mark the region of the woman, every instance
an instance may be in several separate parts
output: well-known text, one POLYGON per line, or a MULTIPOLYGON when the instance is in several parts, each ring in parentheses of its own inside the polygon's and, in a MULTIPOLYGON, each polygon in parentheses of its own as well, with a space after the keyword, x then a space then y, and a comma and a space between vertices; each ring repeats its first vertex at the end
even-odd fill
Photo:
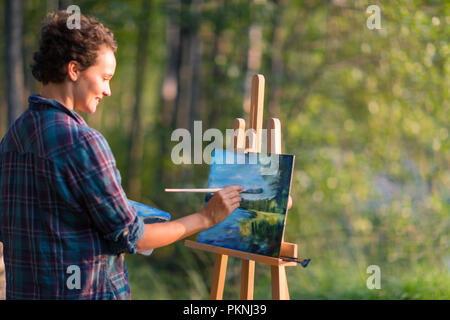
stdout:
POLYGON ((29 107, 10 128, 0 144, 0 239, 4 244, 7 285, 6 291, 7 299, 130 299, 130 291, 124 259, 124 253, 142 252, 169 244, 217 224, 239 206, 241 186, 232 186, 218 192, 201 211, 170 222, 144 225, 137 217, 135 208, 130 206, 121 185, 120 175, 108 144, 101 134, 88 126, 74 110, 94 113, 103 98, 111 95, 109 83, 115 72, 116 62, 114 53, 117 48, 112 32, 94 19, 81 16, 81 29, 67 29, 68 12, 49 13, 42 30, 39 49, 34 55, 33 76, 43 84, 41 94, 29 96, 29 107))

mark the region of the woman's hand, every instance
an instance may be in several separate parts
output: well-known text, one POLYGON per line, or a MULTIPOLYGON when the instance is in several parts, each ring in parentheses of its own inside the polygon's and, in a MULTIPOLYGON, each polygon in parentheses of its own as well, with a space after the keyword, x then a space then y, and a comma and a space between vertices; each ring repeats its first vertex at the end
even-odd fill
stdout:
POLYGON ((219 191, 215 193, 213 197, 209 200, 205 207, 202 209, 201 213, 205 219, 208 228, 213 226, 225 219, 229 214, 240 206, 241 199, 239 194, 242 190, 242 186, 230 186, 219 191))

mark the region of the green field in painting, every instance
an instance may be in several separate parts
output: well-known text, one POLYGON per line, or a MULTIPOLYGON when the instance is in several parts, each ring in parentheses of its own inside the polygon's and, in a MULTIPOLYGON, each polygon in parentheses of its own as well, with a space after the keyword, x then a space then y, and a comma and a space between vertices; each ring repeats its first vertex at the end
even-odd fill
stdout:
POLYGON ((243 240, 248 243, 249 249, 248 250, 258 252, 263 246, 267 252, 272 252, 272 256, 277 257, 279 256, 279 254, 282 232, 284 224, 284 214, 275 213, 253 210, 248 211, 252 213, 252 217, 241 220, 238 225, 240 234, 243 240))

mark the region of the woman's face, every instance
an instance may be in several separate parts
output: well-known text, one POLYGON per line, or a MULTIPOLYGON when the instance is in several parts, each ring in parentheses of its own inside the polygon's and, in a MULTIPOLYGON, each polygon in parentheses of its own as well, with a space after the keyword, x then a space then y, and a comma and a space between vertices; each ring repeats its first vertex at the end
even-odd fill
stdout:
POLYGON ((110 96, 111 92, 109 82, 114 74, 116 66, 116 59, 113 50, 103 45, 98 52, 96 63, 85 70, 80 72, 78 80, 74 84, 74 107, 79 110, 88 113, 94 113, 101 99, 105 96, 110 96))

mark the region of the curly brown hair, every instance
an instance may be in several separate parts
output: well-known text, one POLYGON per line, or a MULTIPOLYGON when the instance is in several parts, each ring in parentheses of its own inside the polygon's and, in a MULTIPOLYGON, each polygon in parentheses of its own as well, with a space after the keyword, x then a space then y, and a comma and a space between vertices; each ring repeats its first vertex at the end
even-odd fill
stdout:
POLYGON ((112 49, 115 52, 117 48, 113 33, 94 18, 85 16, 80 14, 80 29, 69 29, 67 26, 67 19, 71 16, 67 11, 62 10, 55 12, 50 12, 44 21, 39 44, 39 50, 33 54, 33 58, 34 62, 31 66, 33 76, 39 81, 45 84, 50 82, 59 83, 65 80, 67 73, 67 64, 72 60, 77 61, 80 65, 81 70, 84 70, 96 63, 95 62, 100 46, 105 45, 112 49))

